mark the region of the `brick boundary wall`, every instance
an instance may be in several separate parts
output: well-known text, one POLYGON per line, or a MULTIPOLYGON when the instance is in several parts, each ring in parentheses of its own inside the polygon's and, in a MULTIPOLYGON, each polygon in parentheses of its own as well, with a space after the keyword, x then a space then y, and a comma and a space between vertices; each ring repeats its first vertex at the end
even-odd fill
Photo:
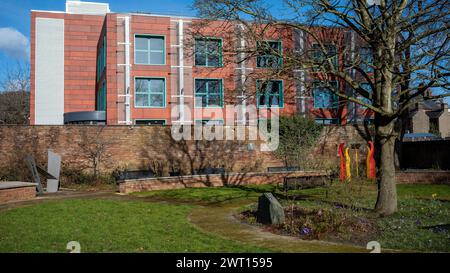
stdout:
MULTIPOLYGON (((148 169, 153 160, 182 163, 190 163, 189 159, 199 166, 211 165, 232 164, 231 172, 259 172, 267 170, 267 167, 279 167, 284 165, 282 161, 269 152, 260 152, 260 141, 219 141, 201 143, 200 149, 195 141, 176 142, 170 138, 170 126, 101 126, 81 125, 46 126, 0 125, 0 172, 10 172, 14 170, 25 170, 22 172, 29 173, 23 160, 28 153, 36 158, 38 164, 45 166, 47 161, 47 149, 51 149, 62 156, 63 169, 68 168, 79 170, 90 170, 89 151, 83 150, 83 146, 88 148, 100 144, 105 146, 103 159, 100 165, 101 170, 105 172, 111 172, 117 169, 137 170, 148 169), (254 143, 254 149, 250 151, 247 145, 250 142, 254 143), (260 168, 248 169, 257 163, 260 168)), ((341 142, 362 144, 363 148, 366 142, 361 135, 362 128, 350 126, 328 126, 324 128, 313 153, 314 157, 328 157, 334 162, 337 158, 337 147, 341 142)), ((365 153, 362 149, 361 157, 363 163, 365 153)), ((17 177, 16 180, 23 180, 30 177, 17 177)))
POLYGON ((411 170, 409 171, 401 171, 396 173, 396 179, 398 184, 443 184, 450 185, 450 171, 428 170, 411 170))
MULTIPOLYGON (((39 165, 45 166, 47 161, 47 150, 49 149, 62 156, 63 170, 68 168, 78 171, 92 171, 92 163, 91 152, 96 152, 96 147, 103 147, 103 155, 99 167, 102 172, 110 173, 116 170, 148 170, 154 162, 163 164, 176 165, 175 167, 184 168, 190 171, 191 164, 194 168, 207 167, 219 167, 223 164, 229 164, 232 171, 237 172, 261 171, 271 166, 283 166, 282 162, 271 153, 260 151, 260 141, 185 141, 177 142, 170 137, 171 126, 102 126, 80 125, 52 126, 36 126, 0 125, 0 173, 11 173, 15 171, 21 171, 27 175, 29 172, 24 162, 25 156, 29 154, 34 156, 39 165), (254 143, 253 149, 249 149, 248 143, 254 143), (257 170, 246 170, 250 167, 260 168, 257 170)), ((16 177, 15 180, 26 180, 30 177, 16 177)))
POLYGON ((243 173, 203 175, 173 177, 151 178, 131 180, 126 180, 119 183, 119 192, 123 194, 128 194, 136 192, 176 189, 189 188, 219 187, 227 185, 252 185, 275 184, 282 183, 284 178, 289 177, 300 177, 315 176, 317 177, 327 175, 327 172, 311 171, 301 171, 297 172, 284 172, 262 173, 243 173))
MULTIPOLYGON (((220 175, 221 174, 171 177, 150 178, 131 180, 127 180, 119 182, 119 193, 126 194, 147 191, 192 188, 217 187, 228 185, 251 185, 278 184, 283 182, 284 178, 289 177, 323 176, 328 174, 326 172, 314 171, 309 172, 305 171, 297 172, 285 172, 263 173, 239 173, 220 175)), ((409 171, 397 172, 396 177, 398 184, 445 184, 450 185, 450 171, 424 171, 409 171)))
POLYGON ((35 198, 36 194, 36 186, 26 186, 28 187, 12 188, 4 189, 0 189, 0 203, 5 203, 13 201, 20 201, 29 200, 35 198))

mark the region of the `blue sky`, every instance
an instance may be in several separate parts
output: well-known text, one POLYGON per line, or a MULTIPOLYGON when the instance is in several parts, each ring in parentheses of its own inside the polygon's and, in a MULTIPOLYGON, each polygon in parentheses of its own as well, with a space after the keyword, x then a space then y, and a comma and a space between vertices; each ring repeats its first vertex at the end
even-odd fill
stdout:
MULTIPOLYGON (((5 70, 9 67, 13 68, 20 62, 29 61, 30 12, 32 10, 41 10, 64 11, 66 0, 1 0, 0 5, 0 83, 3 79, 5 70)), ((114 12, 135 12, 137 11, 163 14, 169 14, 190 16, 194 16, 195 12, 191 7, 193 0, 96 0, 89 0, 93 2, 102 2, 110 4, 110 9, 114 12)), ((266 2, 271 8, 272 12, 279 15, 283 13, 283 9, 282 0, 270 0, 266 2)))
MULTIPOLYGON (((29 59, 30 16, 30 10, 40 10, 65 11, 65 0, 1 0, 0 5, 0 80, 6 67, 14 67, 18 61, 24 61, 29 59)), ((190 7, 192 1, 182 0, 165 0, 161 1, 153 0, 111 0, 109 1, 100 0, 91 2, 102 2, 109 3, 111 11, 124 12, 128 12, 143 11, 155 13, 182 15, 191 16, 196 14, 190 7)))
MULTIPOLYGON (((0 83, 4 76, 5 69, 9 67, 13 68, 19 62, 23 62, 29 59, 30 16, 30 10, 41 10, 64 11, 66 0, 1 0, 0 5, 0 83)), ((190 16, 195 16, 195 12, 191 7, 193 0, 98 0, 88 0, 92 2, 101 2, 110 4, 110 9, 114 12, 148 12, 160 14, 168 14, 190 16)), ((273 0, 266 2, 273 7, 279 6, 282 0, 273 0)))

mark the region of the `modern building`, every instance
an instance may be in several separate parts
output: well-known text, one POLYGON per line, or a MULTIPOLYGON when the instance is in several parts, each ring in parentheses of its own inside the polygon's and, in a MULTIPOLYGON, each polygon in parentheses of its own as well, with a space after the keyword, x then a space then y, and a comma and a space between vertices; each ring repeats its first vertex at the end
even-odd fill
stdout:
MULTIPOLYGON (((31 11, 31 108, 30 123, 36 125, 78 123, 120 125, 166 124, 204 122, 224 122, 225 105, 233 104, 246 106, 253 105, 259 110, 277 106, 282 116, 297 113, 314 118, 317 122, 325 124, 345 124, 351 122, 370 122, 372 115, 367 109, 341 99, 318 85, 306 85, 308 78, 303 71, 292 70, 298 80, 281 76, 269 80, 249 79, 250 71, 263 71, 283 62, 270 54, 252 57, 236 56, 246 61, 239 62, 227 60, 226 47, 246 47, 245 40, 239 37, 241 26, 237 25, 225 32, 218 32, 223 22, 212 22, 205 29, 202 37, 196 37, 192 32, 193 25, 200 20, 196 18, 138 13, 123 13, 111 12, 108 4, 76 1, 67 1, 65 11, 31 11), (245 88, 256 89, 255 96, 251 97, 242 96, 245 88)), ((306 34, 289 28, 269 35, 266 40, 272 49, 304 51, 306 34)), ((320 28, 321 31, 330 33, 329 51, 336 52, 344 43, 355 42, 345 30, 338 28, 320 28)), ((332 84, 344 92, 350 92, 342 81, 336 79, 332 84)), ((336 58, 336 65, 344 65, 345 59, 336 58)))

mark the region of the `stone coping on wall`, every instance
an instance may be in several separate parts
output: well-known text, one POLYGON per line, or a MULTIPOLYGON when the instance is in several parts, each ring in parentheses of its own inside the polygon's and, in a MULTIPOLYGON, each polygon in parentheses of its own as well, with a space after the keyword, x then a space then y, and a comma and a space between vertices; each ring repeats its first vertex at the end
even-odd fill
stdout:
POLYGON ((258 176, 278 175, 283 174, 288 176, 286 177, 295 176, 301 174, 304 176, 322 176, 329 175, 329 172, 323 171, 287 171, 289 172, 283 171, 278 171, 276 172, 259 172, 239 173, 235 173, 213 174, 189 175, 183 176, 157 177, 153 177, 134 179, 121 180, 117 183, 133 182, 137 182, 151 180, 159 180, 159 181, 179 179, 188 179, 203 178, 215 176, 220 176, 218 177, 227 176, 233 176, 240 175, 253 176, 257 175, 258 176))
POLYGON ((20 201, 29 200, 35 198, 36 194, 36 183, 20 182, 15 181, 13 182, 0 182, 0 203, 16 202, 20 201))
POLYGON ((282 183, 284 178, 289 177, 308 177, 327 176, 331 173, 324 171, 294 171, 292 172, 263 172, 259 173, 255 172, 249 173, 229 173, 221 174, 199 175, 195 175, 171 177, 157 177, 118 181, 119 185, 119 192, 125 194, 136 192, 187 188, 204 187, 218 187, 228 185, 251 185, 274 184, 282 183))
POLYGON ((19 188, 30 187, 35 187, 38 185, 35 183, 24 182, 14 181, 0 181, 0 190, 9 189, 19 188))
POLYGON ((441 173, 445 174, 446 173, 450 175, 450 170, 442 170, 424 169, 406 169, 398 172, 399 173, 441 173))

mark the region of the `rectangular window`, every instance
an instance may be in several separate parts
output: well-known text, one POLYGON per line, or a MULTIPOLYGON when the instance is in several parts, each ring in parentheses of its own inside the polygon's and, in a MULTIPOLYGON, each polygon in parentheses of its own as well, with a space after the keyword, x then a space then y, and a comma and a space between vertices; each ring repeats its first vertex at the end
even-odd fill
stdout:
POLYGON ((315 121, 317 124, 328 125, 338 125, 339 123, 339 119, 335 118, 316 118, 315 121))
POLYGON ((271 107, 283 107, 284 102, 283 84, 281 80, 273 80, 267 81, 257 80, 257 104, 258 108, 271 107))
POLYGON ((373 72, 373 66, 372 68, 373 62, 373 52, 371 48, 369 47, 361 47, 359 50, 359 57, 361 62, 360 63, 359 67, 364 71, 368 73, 373 72))
MULTIPOLYGON (((320 45, 321 44, 313 44, 312 47, 312 54, 311 56, 314 63, 319 66, 324 64, 329 58, 332 58, 332 62, 335 69, 339 68, 338 67, 338 58, 336 45, 332 44, 324 44, 326 55, 320 45)), ((317 67, 313 69, 316 70, 320 70, 317 67)))
MULTIPOLYGON (((329 108, 338 108, 339 106, 339 99, 337 95, 328 88, 322 84, 318 82, 317 82, 313 84, 313 87, 314 108, 318 109, 329 108)), ((334 82, 330 82, 331 87, 336 91, 334 92, 338 92, 338 82, 336 81, 332 81, 334 82)))
POLYGON ((106 66, 106 35, 107 34, 103 35, 101 45, 98 52, 97 59, 97 81, 100 79, 103 73, 106 66))
MULTIPOLYGON (((360 83, 360 86, 370 94, 372 93, 371 90, 370 84, 368 83, 360 83)), ((357 98, 362 101, 370 105, 372 104, 372 102, 371 100, 367 98, 362 96, 363 95, 358 95, 357 98)), ((358 105, 358 107, 362 109, 365 109, 368 108, 362 105, 358 105)))
POLYGON ((195 124, 198 125, 222 125, 224 124, 223 120, 217 120, 207 119, 203 119, 201 120, 195 120, 195 124))
POLYGON ((211 39, 207 38, 205 39, 195 39, 195 65, 197 66, 218 67, 222 67, 222 39, 211 39))
POLYGON ((161 108, 165 107, 165 79, 159 78, 136 78, 135 83, 135 107, 157 108, 161 108))
POLYGON ((373 125, 374 123, 374 119, 372 118, 365 118, 363 121, 364 124, 367 125, 373 125))
POLYGON ((166 120, 135 120, 135 124, 138 125, 166 125, 166 120))
POLYGON ((99 87, 98 91, 97 92, 97 111, 105 111, 106 109, 106 83, 104 80, 103 82, 99 87))
POLYGON ((439 127, 439 118, 430 118, 429 121, 429 133, 440 137, 441 135, 439 127))
POLYGON ((223 107, 223 86, 222 80, 218 79, 195 79, 195 107, 223 107))
POLYGON ((136 35, 135 40, 135 64, 152 65, 165 65, 165 38, 162 36, 140 35, 136 35))
POLYGON ((260 55, 257 58, 257 68, 280 68, 282 64, 282 60, 281 56, 282 52, 282 45, 280 41, 265 41, 257 43, 257 50, 260 55))

